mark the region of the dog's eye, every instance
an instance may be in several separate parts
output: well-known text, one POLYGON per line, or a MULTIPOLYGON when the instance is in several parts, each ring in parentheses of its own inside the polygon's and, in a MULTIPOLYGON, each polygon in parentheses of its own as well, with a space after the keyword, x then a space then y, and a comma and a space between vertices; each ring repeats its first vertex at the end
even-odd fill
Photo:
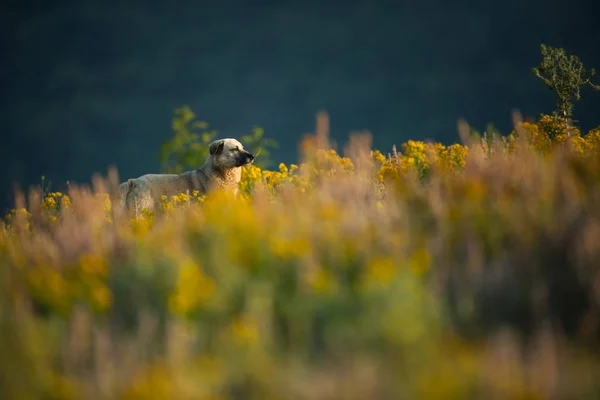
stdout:
POLYGON ((239 152, 239 148, 233 148, 232 151, 235 152, 239 152))

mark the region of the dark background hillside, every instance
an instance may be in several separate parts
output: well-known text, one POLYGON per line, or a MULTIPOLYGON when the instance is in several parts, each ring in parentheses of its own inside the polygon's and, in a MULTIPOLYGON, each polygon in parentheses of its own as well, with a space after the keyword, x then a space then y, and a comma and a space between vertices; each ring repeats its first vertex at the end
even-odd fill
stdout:
MULTIPOLYGON (((170 122, 174 108, 186 104, 223 136, 241 136, 256 124, 264 127, 266 135, 280 142, 280 150, 274 154, 275 161, 294 162, 297 142, 301 135, 313 129, 315 113, 320 109, 329 110, 334 138, 341 143, 351 130, 368 129, 374 134, 375 147, 385 150, 410 138, 456 141, 456 118, 463 117, 481 130, 491 121, 505 133, 510 127, 510 111, 515 108, 530 116, 553 110, 553 96, 529 71, 540 62, 539 44, 544 43, 578 55, 586 66, 600 68, 600 33, 595 2, 544 0, 473 1, 425 0, 410 2, 348 0, 344 2, 223 0, 218 2, 116 1, 94 0, 39 2, 25 0, 2 3, 0 27, 1 66, 0 207, 9 205, 11 183, 18 182, 23 186, 39 183, 42 174, 57 185, 67 180, 83 182, 95 172, 105 172, 108 165, 117 165, 122 179, 158 170, 157 154, 160 144, 170 136, 170 122)), ((600 93, 583 92, 583 101, 575 106, 575 115, 585 130, 600 124, 600 93)))

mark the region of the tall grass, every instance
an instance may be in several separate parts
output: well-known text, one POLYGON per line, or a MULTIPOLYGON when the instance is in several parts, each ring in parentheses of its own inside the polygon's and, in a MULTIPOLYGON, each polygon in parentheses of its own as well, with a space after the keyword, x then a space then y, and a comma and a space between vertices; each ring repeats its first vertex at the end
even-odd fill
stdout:
POLYGON ((80 187, 42 197, 39 190, 17 196, 17 207, 0 228, 0 397, 8 399, 235 399, 560 398, 597 398, 600 394, 599 320, 600 286, 600 130, 550 139, 540 124, 516 122, 516 130, 508 138, 473 138, 463 133, 463 145, 447 146, 410 141, 388 156, 372 150, 369 134, 352 135, 342 155, 328 148, 327 127, 319 124, 315 137, 302 142, 302 163, 269 171, 247 166, 241 185, 244 195, 237 199, 224 192, 201 197, 191 193, 164 200, 160 211, 140 213, 132 219, 111 204, 109 195, 118 181, 114 170, 106 179, 96 178, 91 188, 80 187))

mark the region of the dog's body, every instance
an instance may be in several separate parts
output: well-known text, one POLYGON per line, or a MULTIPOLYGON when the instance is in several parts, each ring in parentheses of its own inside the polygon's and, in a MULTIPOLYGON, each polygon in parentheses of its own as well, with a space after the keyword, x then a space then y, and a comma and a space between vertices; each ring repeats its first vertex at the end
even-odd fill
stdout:
POLYGON ((198 169, 177 174, 148 174, 129 180, 120 184, 119 191, 121 205, 129 210, 139 210, 146 209, 153 210, 163 194, 168 197, 184 193, 192 194, 195 190, 201 195, 206 194, 217 188, 230 189, 237 195, 239 183, 241 179, 242 166, 252 163, 255 156, 244 150, 243 145, 235 139, 228 138, 214 141, 209 146, 209 155, 203 165, 198 169))

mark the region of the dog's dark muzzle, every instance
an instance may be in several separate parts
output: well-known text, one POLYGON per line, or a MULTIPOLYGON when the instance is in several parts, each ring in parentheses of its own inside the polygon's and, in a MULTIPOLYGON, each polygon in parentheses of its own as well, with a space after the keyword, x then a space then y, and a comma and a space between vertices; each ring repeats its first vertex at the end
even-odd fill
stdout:
POLYGON ((255 157, 256 156, 248 152, 243 152, 238 158, 238 165, 241 166, 250 164, 254 161, 255 157))

